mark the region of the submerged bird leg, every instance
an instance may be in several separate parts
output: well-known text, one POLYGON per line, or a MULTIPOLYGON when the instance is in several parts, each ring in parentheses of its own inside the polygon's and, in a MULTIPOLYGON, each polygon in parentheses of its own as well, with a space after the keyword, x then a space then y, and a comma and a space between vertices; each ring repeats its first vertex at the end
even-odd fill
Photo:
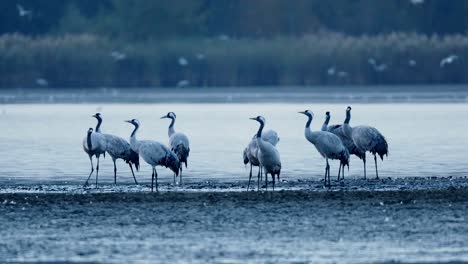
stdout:
POLYGON ((250 171, 248 184, 247 189, 248 192, 250 186, 252 175, 252 165, 250 165, 250 171))
POLYGON ((376 174, 376 179, 379 179, 377 165, 377 158, 375 154, 374 155, 375 166, 376 174))
POLYGON ((99 157, 97 157, 97 161, 96 174, 96 189, 98 186, 98 180, 99 166, 99 157))
POLYGON ((88 184, 88 182, 94 171, 94 167, 92 159, 92 156, 88 156, 90 157, 91 169, 91 171, 88 178, 87 179, 84 185, 85 186, 89 185, 88 184))
POLYGON ((114 166, 114 184, 116 184, 116 175, 117 171, 116 162, 117 161, 113 160, 114 166))
POLYGON ((132 165, 133 164, 129 163, 129 166, 131 170, 132 174, 133 177, 136 185, 138 185, 138 183, 135 176, 132 165))

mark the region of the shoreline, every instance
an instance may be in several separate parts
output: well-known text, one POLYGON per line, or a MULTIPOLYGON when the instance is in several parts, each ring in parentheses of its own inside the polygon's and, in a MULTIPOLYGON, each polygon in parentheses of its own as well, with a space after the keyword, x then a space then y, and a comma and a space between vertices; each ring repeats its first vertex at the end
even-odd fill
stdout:
POLYGON ((126 89, 116 88, 84 89, 46 89, 42 88, 14 89, 8 89, 0 90, 0 104, 25 104, 29 103, 52 104, 69 103, 73 104, 90 103, 304 103, 308 102, 313 103, 468 103, 468 91, 464 85, 447 85, 411 86, 404 85, 400 86, 352 86, 274 87, 193 87, 181 89, 159 88, 130 88, 126 89), (433 91, 427 91, 429 87, 433 91))
MULTIPOLYGON (((164 195, 192 195, 229 194, 250 196, 259 193, 302 193, 301 192, 314 194, 333 193, 353 193, 366 192, 370 193, 401 192, 422 192, 426 191, 443 192, 448 192, 456 190, 465 190, 468 194, 468 177, 415 177, 371 179, 367 180, 363 179, 347 179, 343 182, 338 182, 334 179, 330 188, 324 188, 322 179, 295 179, 293 180, 283 179, 277 184, 274 192, 269 184, 269 191, 265 192, 265 187, 263 181, 260 185, 260 190, 257 192, 257 185, 256 181, 252 181, 250 191, 246 191, 248 180, 243 180, 230 181, 219 179, 200 180, 198 179, 187 179, 182 186, 174 185, 168 181, 164 181, 160 182, 160 193, 164 195)), ((36 183, 28 184, 22 183, 13 184, 7 183, 0 184, 0 196, 12 194, 45 194, 79 195, 110 194, 122 195, 127 194, 135 195, 142 194, 151 194, 150 187, 146 182, 135 185, 130 183, 117 185, 106 183, 100 183, 97 189, 92 184, 84 188, 82 184, 74 183, 65 183, 53 182, 42 184, 36 183)))

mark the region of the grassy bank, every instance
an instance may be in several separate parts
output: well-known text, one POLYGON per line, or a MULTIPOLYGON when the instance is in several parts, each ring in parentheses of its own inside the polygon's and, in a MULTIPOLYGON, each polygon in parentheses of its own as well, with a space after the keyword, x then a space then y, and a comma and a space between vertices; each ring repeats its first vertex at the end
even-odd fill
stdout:
POLYGON ((467 83, 468 35, 456 35, 445 37, 430 37, 412 34, 394 34, 372 37, 351 37, 335 34, 326 35, 314 35, 301 38, 281 38, 260 40, 242 39, 195 39, 152 41, 134 43, 112 40, 94 35, 69 35, 61 37, 50 37, 32 38, 19 35, 4 35, 0 37, 0 87, 20 87, 45 86, 43 78, 49 87, 95 87, 172 86, 183 85, 198 86, 234 86, 303 85, 371 84, 467 83), (459 57, 451 63, 440 66, 441 60, 451 54, 455 54, 459 57))

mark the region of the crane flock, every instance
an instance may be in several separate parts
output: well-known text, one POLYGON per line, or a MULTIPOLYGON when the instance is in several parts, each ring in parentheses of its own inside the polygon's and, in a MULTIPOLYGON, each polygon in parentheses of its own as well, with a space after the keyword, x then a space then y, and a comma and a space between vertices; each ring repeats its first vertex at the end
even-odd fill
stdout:
MULTIPOLYGON (((158 190, 158 174, 155 167, 160 166, 168 168, 174 173, 174 184, 176 184, 176 177, 180 175, 179 184, 182 184, 182 163, 187 168, 190 147, 189 138, 184 133, 175 131, 176 113, 170 112, 160 118, 172 120, 168 128, 168 145, 152 140, 137 140, 137 133, 141 125, 137 118, 124 121, 132 124, 134 128, 130 136, 129 142, 122 138, 114 135, 102 133, 101 127, 103 120, 100 112, 93 115, 97 122, 96 129, 89 128, 83 142, 83 149, 88 154, 91 165, 91 171, 85 183, 85 187, 94 172, 93 155, 96 159, 96 189, 98 184, 99 164, 100 156, 107 153, 112 158, 114 166, 114 184, 117 184, 117 171, 116 160, 123 159, 130 167, 135 184, 138 184, 133 169, 133 165, 138 172, 140 165, 139 160, 140 156, 152 169, 151 191, 158 190)), ((319 154, 325 159, 324 185, 329 188, 331 185, 329 160, 339 160, 339 167, 337 181, 344 180, 345 165, 349 168, 350 155, 354 155, 363 160, 364 170, 364 178, 367 178, 366 165, 366 152, 370 152, 374 157, 376 178, 378 179, 377 154, 383 161, 383 157, 388 155, 388 144, 385 138, 376 128, 369 126, 350 126, 351 114, 351 106, 346 108, 346 117, 343 124, 328 125, 331 118, 330 112, 325 112, 325 120, 320 131, 312 131, 311 124, 314 118, 314 113, 309 110, 299 112, 307 117, 304 133, 306 140, 314 145, 319 154)), ((252 177, 252 167, 258 167, 257 182, 257 187, 259 191, 263 173, 265 177, 265 189, 268 190, 268 173, 272 179, 272 189, 274 190, 276 181, 280 180, 282 164, 279 152, 276 146, 280 139, 277 132, 271 129, 263 131, 267 120, 262 116, 249 118, 259 123, 258 131, 251 139, 243 152, 243 161, 245 165, 250 164, 250 170, 247 191, 249 190, 252 177)))

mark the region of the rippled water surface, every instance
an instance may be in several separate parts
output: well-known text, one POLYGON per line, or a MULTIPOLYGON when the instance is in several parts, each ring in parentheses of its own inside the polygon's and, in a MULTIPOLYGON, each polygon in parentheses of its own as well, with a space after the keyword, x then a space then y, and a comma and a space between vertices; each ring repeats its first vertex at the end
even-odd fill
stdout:
MULTIPOLYGON (((3 127, 0 136, 1 154, 0 177, 2 183, 80 183, 85 181, 90 169, 89 159, 82 149, 82 141, 89 127, 95 127, 96 120, 90 116, 98 111, 104 115, 103 132, 128 138, 133 127, 122 120, 138 117, 142 125, 138 137, 168 143, 167 128, 169 121, 158 118, 171 110, 177 113, 176 130, 185 132, 191 140, 191 151, 188 170, 183 172, 189 181, 200 181, 204 179, 231 180, 246 179, 248 171, 242 163, 242 151, 258 128, 258 123, 247 118, 263 114, 267 121, 266 127, 276 129, 281 139, 278 145, 283 165, 282 179, 318 178, 322 177, 325 162, 314 148, 304 137, 304 127, 307 118, 296 111, 310 109, 317 114, 312 124, 313 129, 319 129, 323 120, 324 112, 329 110, 332 114, 331 124, 343 122, 346 104, 292 104, 274 103, 252 104, 184 104, 20 104, 0 106, 0 119, 3 127)), ((458 176, 466 176, 466 147, 468 143, 467 127, 464 113, 468 113, 468 104, 354 104, 351 125, 363 124, 375 126, 386 136, 390 147, 390 156, 379 164, 380 175, 385 177, 458 176)), ((110 183, 113 179, 112 160, 108 157, 101 161, 100 181, 110 183)), ((120 160, 118 164, 118 182, 131 184, 132 180, 128 166, 120 160)), ((362 161, 353 156, 349 173, 350 177, 362 177, 362 161)), ((142 168, 136 177, 143 182, 150 182, 150 166, 142 162, 142 168)), ((161 183, 172 181, 172 175, 166 168, 158 168, 161 183)), ((368 176, 374 177, 373 160, 368 162, 368 176)), ((337 173, 338 163, 332 162, 332 175, 337 173)))

